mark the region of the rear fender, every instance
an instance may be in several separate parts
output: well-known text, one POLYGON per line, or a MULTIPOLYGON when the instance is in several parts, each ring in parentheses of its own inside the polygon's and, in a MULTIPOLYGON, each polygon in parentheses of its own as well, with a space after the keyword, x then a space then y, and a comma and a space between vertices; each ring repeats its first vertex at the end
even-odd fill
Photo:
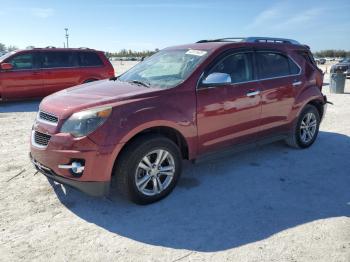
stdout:
POLYGON ((294 107, 296 111, 296 114, 297 118, 298 118, 302 110, 306 105, 312 101, 315 101, 321 103, 323 106, 326 102, 325 98, 318 87, 314 85, 315 86, 311 86, 308 88, 303 90, 296 98, 295 104, 294 107))

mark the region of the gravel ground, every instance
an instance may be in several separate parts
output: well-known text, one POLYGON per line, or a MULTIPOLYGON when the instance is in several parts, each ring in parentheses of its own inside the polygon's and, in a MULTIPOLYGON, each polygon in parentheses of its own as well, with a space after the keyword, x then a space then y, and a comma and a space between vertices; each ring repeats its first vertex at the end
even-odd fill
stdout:
MULTIPOLYGON (((155 204, 147 206, 136 206, 113 195, 109 198, 93 198, 74 190, 49 181, 42 175, 35 172, 28 159, 29 134, 38 106, 38 101, 4 104, 0 105, 0 192, 0 261, 26 261, 30 260, 47 261, 100 261, 104 260, 123 261, 319 261, 350 261, 350 80, 347 80, 347 93, 342 95, 327 95, 335 106, 329 106, 326 117, 321 126, 318 141, 308 150, 296 150, 285 147, 283 143, 276 143, 209 162, 195 165, 187 164, 178 186, 168 198, 155 204)), ((325 85, 324 92, 328 91, 325 85)))

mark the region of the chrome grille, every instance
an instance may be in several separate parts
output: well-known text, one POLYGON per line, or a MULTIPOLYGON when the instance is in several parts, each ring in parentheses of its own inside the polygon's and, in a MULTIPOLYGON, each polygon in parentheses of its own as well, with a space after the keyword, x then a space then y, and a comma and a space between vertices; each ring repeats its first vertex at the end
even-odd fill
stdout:
POLYGON ((34 142, 38 145, 43 146, 47 146, 51 137, 50 135, 46 134, 36 131, 34 133, 34 142))
POLYGON ((49 122, 56 125, 58 122, 58 117, 53 114, 42 111, 39 111, 39 115, 38 116, 39 120, 42 120, 46 122, 49 122))

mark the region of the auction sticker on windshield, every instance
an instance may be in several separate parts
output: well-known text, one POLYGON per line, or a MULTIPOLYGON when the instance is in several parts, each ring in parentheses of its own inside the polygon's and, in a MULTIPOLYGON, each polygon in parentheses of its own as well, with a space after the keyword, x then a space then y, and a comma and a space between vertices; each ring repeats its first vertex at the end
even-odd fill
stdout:
POLYGON ((186 54, 190 55, 201 56, 205 55, 207 52, 202 50, 197 50, 191 49, 187 51, 186 54))

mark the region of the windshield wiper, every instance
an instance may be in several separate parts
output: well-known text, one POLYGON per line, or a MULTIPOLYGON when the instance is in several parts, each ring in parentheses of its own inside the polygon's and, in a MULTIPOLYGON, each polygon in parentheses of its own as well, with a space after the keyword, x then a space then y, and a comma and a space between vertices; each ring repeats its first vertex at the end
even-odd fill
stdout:
POLYGON ((150 84, 137 80, 131 80, 133 81, 129 81, 127 82, 132 83, 142 85, 149 88, 150 86, 150 84))

